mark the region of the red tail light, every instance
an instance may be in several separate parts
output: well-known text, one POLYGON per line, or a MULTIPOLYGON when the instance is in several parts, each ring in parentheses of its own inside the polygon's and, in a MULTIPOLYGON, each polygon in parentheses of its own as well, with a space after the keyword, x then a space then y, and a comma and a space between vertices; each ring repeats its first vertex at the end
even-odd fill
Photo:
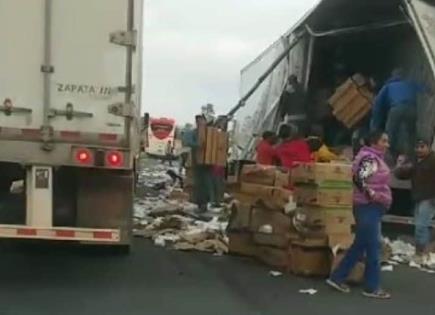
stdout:
POLYGON ((87 149, 83 148, 82 148, 75 150, 75 158, 76 162, 77 162, 84 165, 89 165, 93 163, 93 156, 91 151, 87 149))
POLYGON ((119 167, 123 165, 124 163, 124 155, 122 152, 118 151, 111 151, 106 154, 106 161, 109 167, 119 167))

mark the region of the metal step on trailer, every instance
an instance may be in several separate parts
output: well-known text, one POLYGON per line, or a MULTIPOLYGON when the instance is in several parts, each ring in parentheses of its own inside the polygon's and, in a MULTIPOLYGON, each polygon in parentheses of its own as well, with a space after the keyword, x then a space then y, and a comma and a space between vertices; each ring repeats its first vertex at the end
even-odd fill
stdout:
MULTIPOLYGON (((414 225, 414 218, 412 217, 407 217, 392 215, 385 215, 383 218, 383 222, 385 223, 389 223, 405 225, 414 225)), ((435 221, 432 221, 432 228, 435 228, 435 221)))

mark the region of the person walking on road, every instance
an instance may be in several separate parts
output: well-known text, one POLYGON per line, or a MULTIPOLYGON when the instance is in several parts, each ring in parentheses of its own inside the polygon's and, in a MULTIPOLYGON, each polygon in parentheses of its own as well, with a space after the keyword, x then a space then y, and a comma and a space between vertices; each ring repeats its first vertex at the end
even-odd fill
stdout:
POLYGON ((193 176, 193 201, 198 207, 198 212, 203 213, 207 211, 207 204, 210 202, 212 189, 211 167, 207 165, 203 165, 198 163, 197 158, 197 153, 199 149, 199 129, 205 127, 207 123, 205 117, 202 115, 197 115, 195 118, 196 125, 196 129, 190 131, 190 135, 186 137, 188 140, 187 146, 191 147, 191 157, 193 176))
POLYGON ((392 296, 380 288, 380 279, 381 267, 380 263, 381 243, 380 239, 381 231, 381 222, 383 214, 390 208, 392 201, 392 194, 389 186, 390 176, 390 170, 384 160, 384 156, 389 147, 389 142, 388 135, 379 131, 373 131, 368 137, 368 146, 364 146, 360 151, 356 157, 353 164, 354 189, 354 213, 356 224, 356 228, 355 239, 351 247, 337 268, 333 272, 326 283, 340 292, 349 293, 350 289, 345 282, 350 273, 361 258, 365 255, 366 269, 364 277, 365 283, 363 295, 371 298, 388 299, 392 296))
POLYGON ((167 162, 168 160, 169 166, 173 167, 172 166, 172 164, 173 154, 174 150, 172 142, 169 140, 167 143, 165 151, 165 158, 167 162))
POLYGON ((431 240, 431 229, 432 221, 435 216, 435 153, 431 150, 430 141, 423 139, 418 139, 415 150, 417 161, 414 163, 406 163, 405 159, 399 159, 398 166, 395 171, 396 176, 400 179, 411 179, 412 183, 412 194, 416 203, 415 214, 415 232, 416 254, 414 261, 418 265, 424 267, 435 268, 430 264, 428 248, 431 240))

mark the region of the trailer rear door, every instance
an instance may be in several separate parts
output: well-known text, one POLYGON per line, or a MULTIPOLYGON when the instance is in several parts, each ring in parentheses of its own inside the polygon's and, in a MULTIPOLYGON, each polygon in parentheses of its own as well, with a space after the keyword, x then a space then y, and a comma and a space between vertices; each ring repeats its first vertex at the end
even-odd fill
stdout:
POLYGON ((427 0, 406 0, 407 8, 423 46, 431 66, 432 70, 435 76, 435 4, 431 3, 427 0))
POLYGON ((129 135, 131 118, 138 115, 138 96, 140 92, 139 63, 141 50, 137 40, 141 36, 135 32, 141 29, 142 0, 0 0, 0 36, 2 40, 2 47, 0 51, 0 138, 18 138, 18 140, 44 140, 43 135, 47 135, 56 142, 108 142, 119 145, 129 141, 124 141, 129 135))

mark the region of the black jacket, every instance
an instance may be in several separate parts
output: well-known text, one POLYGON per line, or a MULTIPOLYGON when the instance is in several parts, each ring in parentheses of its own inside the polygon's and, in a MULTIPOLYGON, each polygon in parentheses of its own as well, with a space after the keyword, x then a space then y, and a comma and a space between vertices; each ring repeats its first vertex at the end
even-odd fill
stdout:
POLYGON ((421 161, 417 162, 413 165, 407 165, 397 168, 395 174, 400 179, 411 179, 412 183, 412 193, 414 200, 418 202, 424 200, 435 199, 435 153, 432 152, 428 157, 421 161))

